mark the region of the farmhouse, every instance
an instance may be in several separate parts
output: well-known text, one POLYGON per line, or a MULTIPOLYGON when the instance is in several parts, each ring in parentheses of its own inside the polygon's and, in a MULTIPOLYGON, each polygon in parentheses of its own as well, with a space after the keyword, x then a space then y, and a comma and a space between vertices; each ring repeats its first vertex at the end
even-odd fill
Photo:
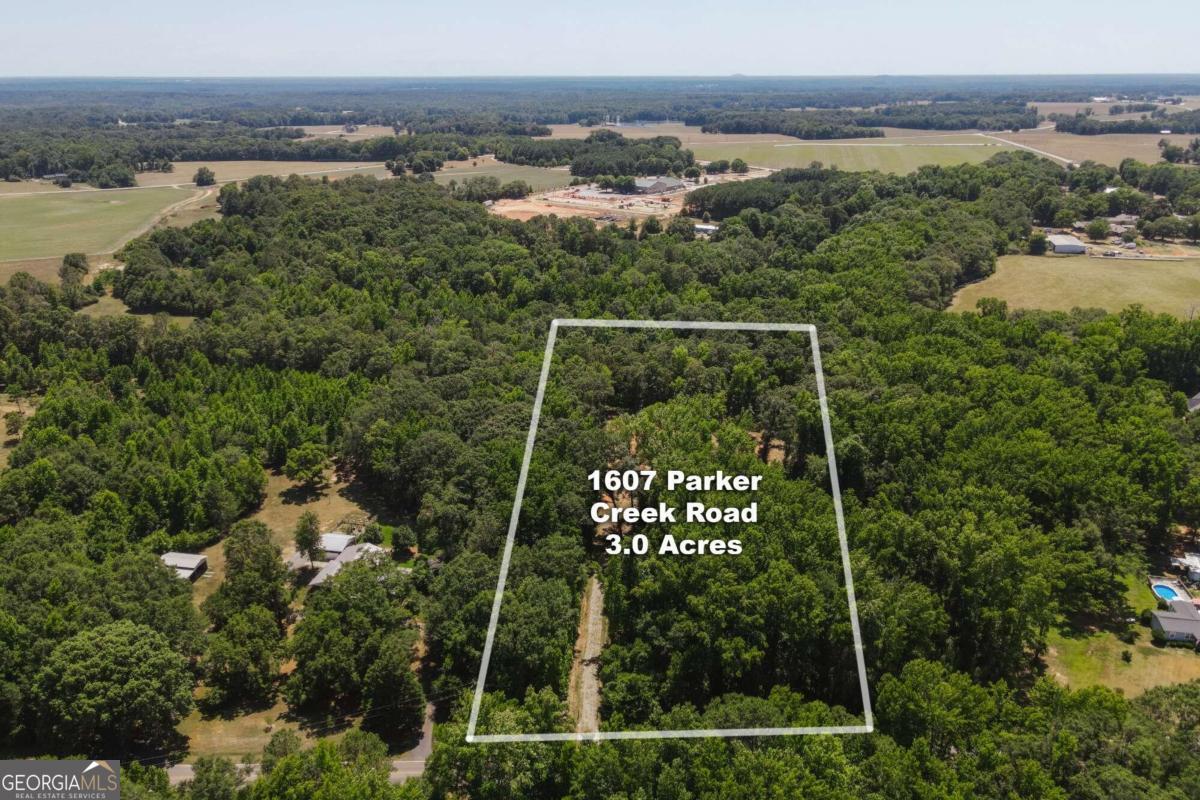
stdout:
POLYGON ((1200 642, 1200 612, 1189 599, 1177 599, 1168 602, 1169 610, 1152 612, 1151 627, 1156 639, 1170 643, 1183 643, 1195 646, 1200 642))
POLYGON ((1086 247, 1080 240, 1073 236, 1061 234, 1056 234, 1048 237, 1048 243, 1053 253, 1068 254, 1082 254, 1086 252, 1086 247))
POLYGON ((160 555, 160 560, 167 566, 175 570, 177 576, 183 580, 194 581, 207 571, 207 559, 203 555, 178 552, 167 552, 160 555))
POLYGON ((640 178, 635 179, 635 188, 637 193, 642 194, 661 194, 679 190, 685 187, 685 183, 680 179, 667 176, 640 178))
POLYGON ((325 564, 309 583, 309 588, 316 588, 330 580, 340 572, 345 565, 359 560, 366 556, 383 553, 383 548, 369 543, 356 543, 348 546, 339 553, 337 557, 325 564))

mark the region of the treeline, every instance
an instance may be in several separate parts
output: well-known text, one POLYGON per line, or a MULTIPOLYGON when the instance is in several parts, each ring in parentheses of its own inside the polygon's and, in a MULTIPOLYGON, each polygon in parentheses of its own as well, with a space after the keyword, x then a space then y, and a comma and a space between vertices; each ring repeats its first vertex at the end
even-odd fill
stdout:
POLYGON ((879 137, 884 133, 877 128, 885 126, 904 128, 952 130, 968 129, 999 130, 1037 127, 1037 112, 1022 102, 931 102, 887 104, 866 111, 854 110, 809 111, 801 110, 763 111, 723 111, 694 117, 691 121, 702 125, 705 132, 738 133, 778 133, 804 139, 825 139, 879 137))
POLYGON ((482 138, 465 133, 424 133, 353 140, 331 137, 304 139, 304 132, 296 128, 252 129, 234 125, 184 124, 55 130, 0 131, 0 180, 16 180, 63 174, 70 180, 91 183, 101 188, 135 185, 135 172, 146 170, 171 171, 173 161, 247 160, 390 161, 424 165, 469 158, 488 151, 482 138))
POLYGON ((702 115, 696 121, 706 133, 777 133, 803 139, 828 139, 882 137, 884 133, 878 129, 857 125, 846 112, 746 111, 739 111, 708 115, 702 115))
POLYGON ((1088 115, 1055 116, 1055 128, 1058 132, 1082 135, 1099 135, 1113 133, 1151 133, 1156 134, 1163 130, 1169 130, 1174 133, 1200 133, 1200 111, 1181 111, 1157 117, 1152 116, 1146 119, 1107 120, 1088 115))
POLYGON ((667 136, 648 138, 627 138, 609 128, 593 131, 586 139, 510 139, 494 145, 497 158, 505 162, 544 167, 570 164, 573 176, 590 177, 602 175, 623 176, 635 176, 681 174, 695 163, 691 150, 682 149, 680 139, 667 136))

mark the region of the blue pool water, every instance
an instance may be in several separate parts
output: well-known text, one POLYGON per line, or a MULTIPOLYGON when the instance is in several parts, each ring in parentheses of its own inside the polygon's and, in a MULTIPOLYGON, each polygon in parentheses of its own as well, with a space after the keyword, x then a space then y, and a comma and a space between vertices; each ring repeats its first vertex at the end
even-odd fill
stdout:
POLYGON ((1178 598, 1178 594, 1175 589, 1165 585, 1154 585, 1153 590, 1156 595, 1164 600, 1170 601, 1178 598))

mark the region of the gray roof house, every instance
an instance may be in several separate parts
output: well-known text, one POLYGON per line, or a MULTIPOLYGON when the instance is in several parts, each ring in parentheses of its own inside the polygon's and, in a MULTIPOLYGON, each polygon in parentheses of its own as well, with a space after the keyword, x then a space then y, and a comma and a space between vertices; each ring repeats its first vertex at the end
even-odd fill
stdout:
POLYGON ((682 180, 672 177, 667 176, 663 177, 654 177, 636 178, 635 182, 636 192, 643 194, 660 194, 673 191, 684 188, 686 184, 682 180))
POLYGON ((164 552, 159 559, 167 566, 175 570, 177 576, 185 580, 194 581, 207 571, 207 560, 204 555, 179 552, 164 552))
POLYGON ((1177 599, 1168 602, 1169 610, 1152 612, 1151 627, 1156 639, 1170 643, 1179 642, 1196 646, 1200 641, 1200 610, 1188 599, 1177 599))
POLYGON ((383 548, 369 543, 357 543, 348 546, 335 558, 323 566, 308 584, 310 588, 317 588, 330 580, 340 572, 345 565, 359 560, 368 555, 379 554, 384 552, 383 548))
POLYGON ((320 535, 319 545, 320 549, 324 551, 328 559, 334 559, 349 547, 356 541, 357 537, 352 534, 343 533, 339 531, 334 531, 320 535))

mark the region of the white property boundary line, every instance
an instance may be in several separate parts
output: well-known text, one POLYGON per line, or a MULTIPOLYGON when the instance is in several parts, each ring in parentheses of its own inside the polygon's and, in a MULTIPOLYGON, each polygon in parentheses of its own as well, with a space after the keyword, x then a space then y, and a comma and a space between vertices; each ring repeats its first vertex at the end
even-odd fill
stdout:
POLYGON ((765 736, 869 733, 873 731, 873 720, 838 477, 817 332, 812 324, 651 320, 554 319, 551 323, 546 345, 502 560, 466 734, 467 743, 538 742, 720 737, 724 738, 765 736), (864 725, 647 731, 600 731, 588 733, 475 734, 508 571, 557 334, 559 327, 596 328, 711 330, 808 333, 810 337, 842 563, 864 714, 864 725))

